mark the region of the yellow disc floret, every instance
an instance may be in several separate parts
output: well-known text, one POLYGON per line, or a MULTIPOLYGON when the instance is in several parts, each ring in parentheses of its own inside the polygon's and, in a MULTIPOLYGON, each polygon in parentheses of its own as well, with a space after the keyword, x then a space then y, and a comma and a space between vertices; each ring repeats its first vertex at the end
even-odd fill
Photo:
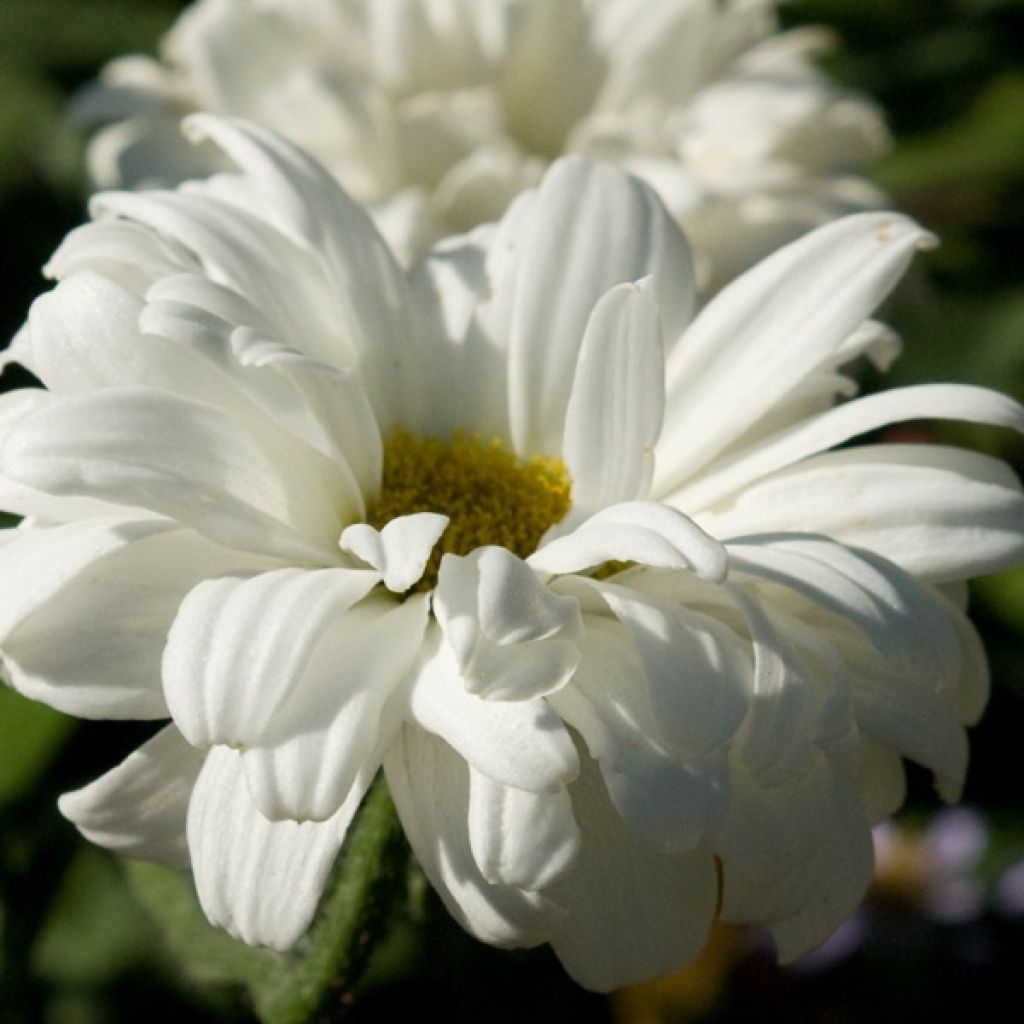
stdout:
POLYGON ((367 509, 367 521, 379 530, 396 517, 421 512, 443 513, 451 519, 416 590, 432 589, 442 553, 465 554, 483 545, 500 545, 523 558, 534 552, 545 531, 564 517, 571 504, 571 488, 567 472, 561 460, 543 457, 522 460, 506 450, 499 439, 486 440, 468 432, 456 431, 449 444, 435 437, 420 437, 398 428, 385 443, 380 497, 367 509))

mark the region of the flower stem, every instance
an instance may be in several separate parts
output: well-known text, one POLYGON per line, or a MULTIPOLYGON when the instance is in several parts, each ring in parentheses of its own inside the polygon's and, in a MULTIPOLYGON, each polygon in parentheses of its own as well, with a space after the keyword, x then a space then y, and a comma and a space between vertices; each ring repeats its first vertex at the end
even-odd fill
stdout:
POLYGON ((382 776, 373 784, 354 822, 323 899, 316 920, 296 955, 287 957, 288 966, 250 984, 259 1017, 267 1024, 310 1024, 343 1020, 353 999, 353 991, 387 925, 390 911, 403 889, 408 852, 389 791, 382 776))

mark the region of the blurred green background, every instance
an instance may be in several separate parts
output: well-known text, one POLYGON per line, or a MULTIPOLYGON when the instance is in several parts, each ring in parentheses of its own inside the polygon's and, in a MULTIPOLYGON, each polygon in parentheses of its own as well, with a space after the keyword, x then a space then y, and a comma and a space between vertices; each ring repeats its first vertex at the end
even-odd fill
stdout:
MULTIPOLYGON (((940 818, 926 779, 912 776, 912 799, 881 882, 859 917, 825 956, 788 970, 776 968, 757 937, 723 932, 696 970, 608 1001, 577 990, 545 951, 506 955, 478 946, 455 929, 414 876, 409 900, 344 1019, 358 1022, 409 1017, 428 1005, 451 1021, 536 1022, 811 1021, 922 1020, 941 1005, 948 1013, 977 1012, 977 991, 1014 997, 1017 965, 1024 950, 1024 876, 1016 904, 1013 868, 1024 856, 1020 737, 1024 721, 1024 571, 983 580, 975 587, 974 614, 989 649, 995 685, 988 715, 972 736, 972 767, 966 795, 977 855, 951 866, 935 856, 939 829, 963 830, 963 820, 940 818), (929 901, 938 889, 967 885, 980 900, 964 922, 938 921, 929 901)), ((888 114, 897 147, 870 172, 894 201, 941 235, 942 247, 929 255, 885 314, 906 338, 906 352, 886 383, 950 379, 985 384, 1024 397, 1024 0, 793 0, 782 13, 788 24, 822 23, 837 29, 844 43, 828 66, 841 81, 875 96, 888 114)), ((62 1024, 251 1020, 244 994, 210 966, 210 942, 181 905, 168 939, 157 921, 178 894, 160 891, 168 882, 122 863, 82 841, 55 811, 55 797, 111 766, 149 731, 132 725, 79 724, 0 687, 0 1022, 62 1024)), ((0 0, 0 335, 9 339, 45 283, 38 270, 65 232, 83 218, 81 140, 62 118, 69 96, 111 56, 149 50, 183 5, 175 0, 0 0)), ((1024 469, 1022 440, 984 429, 948 429, 941 437, 985 448, 1024 469)))

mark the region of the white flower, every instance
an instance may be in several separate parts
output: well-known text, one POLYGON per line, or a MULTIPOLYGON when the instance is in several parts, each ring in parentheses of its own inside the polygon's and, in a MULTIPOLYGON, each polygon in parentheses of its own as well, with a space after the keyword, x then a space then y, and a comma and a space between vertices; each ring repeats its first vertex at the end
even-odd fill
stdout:
POLYGON ((494 226, 443 243, 413 272, 401 270, 366 217, 318 166, 261 128, 199 117, 191 133, 221 147, 240 170, 174 191, 100 195, 92 222, 69 235, 47 269, 61 283, 35 303, 12 354, 46 385, 0 398, 0 506, 29 517, 0 544, 0 652, 19 691, 81 717, 171 719, 152 741, 60 806, 90 839, 127 854, 191 867, 208 918, 248 942, 286 948, 305 932, 354 810, 381 763, 417 859, 454 916, 483 941, 509 947, 549 942, 580 983, 601 990, 656 975, 698 954, 714 917, 766 924, 787 959, 823 940, 860 899, 872 871, 870 828, 903 801, 903 756, 930 768, 944 797, 956 798, 966 768, 966 732, 987 697, 984 655, 961 607, 960 581, 1024 557, 1024 499, 1010 470, 985 456, 940 446, 882 445, 825 450, 893 421, 934 415, 1022 427, 1022 409, 994 392, 948 384, 911 388, 834 405, 855 389, 842 367, 864 356, 884 365, 895 353, 892 334, 866 319, 927 235, 900 215, 859 214, 813 232, 734 282, 692 320, 694 285, 688 246, 650 189, 616 169, 575 157, 562 160, 494 226))
POLYGON ((183 147, 177 125, 181 115, 196 108, 254 119, 304 147, 329 168, 355 198, 374 207, 380 229, 404 258, 423 249, 425 241, 498 218, 515 195, 538 181, 545 166, 560 153, 577 152, 617 162, 652 183, 694 242, 705 283, 716 288, 784 242, 847 211, 880 205, 879 193, 851 173, 885 148, 888 138, 876 107, 832 85, 811 63, 831 43, 827 33, 815 29, 778 34, 773 0, 201 0, 187 10, 164 40, 162 62, 138 56, 115 61, 77 104, 81 119, 105 126, 93 141, 88 162, 100 187, 171 184, 224 166, 217 149, 183 147))

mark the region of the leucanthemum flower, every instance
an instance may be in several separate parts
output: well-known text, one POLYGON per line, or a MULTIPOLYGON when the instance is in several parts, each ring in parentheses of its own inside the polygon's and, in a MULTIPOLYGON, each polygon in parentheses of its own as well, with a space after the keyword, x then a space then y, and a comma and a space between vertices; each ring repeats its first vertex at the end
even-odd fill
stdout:
POLYGON ((57 287, 36 302, 10 353, 44 383, 0 399, 0 506, 27 517, 0 545, 0 647, 9 679, 22 693, 80 717, 170 720, 150 742, 59 806, 88 838, 125 854, 191 868, 208 919, 249 943, 288 949, 306 930, 356 807, 381 764, 418 862, 454 917, 482 941, 508 947, 549 943, 578 982, 602 990, 654 976, 697 955, 715 918, 766 925, 785 959, 818 944, 857 904, 872 874, 871 827, 902 803, 904 756, 929 768, 943 797, 956 799, 966 770, 966 732, 987 699, 984 657, 963 608, 961 581, 1024 556, 1024 499, 1008 467, 986 456, 941 446, 877 445, 826 450, 890 422, 933 415, 1022 427, 1022 409, 1001 395, 968 386, 930 385, 857 399, 844 367, 863 358, 884 366, 896 353, 891 332, 867 319, 927 236, 902 216, 861 214, 813 232, 738 279, 694 318, 694 275, 688 245, 652 190, 613 167, 567 157, 495 225, 442 243, 411 273, 401 269, 366 216, 312 160, 259 127, 201 116, 190 134, 222 149, 238 170, 173 191, 101 195, 48 265, 57 287))
POLYGON ((188 148, 182 144, 177 121, 195 108, 249 118, 280 132, 324 163, 355 198, 371 206, 391 246, 407 258, 431 239, 499 218, 515 194, 536 183, 550 160, 572 151, 616 162, 652 183, 696 245, 703 284, 715 288, 784 242, 842 213, 880 204, 879 194, 853 172, 884 149, 888 139, 877 108, 829 82, 812 60, 831 44, 828 34, 816 28, 778 34, 774 0, 200 0, 187 10, 163 41, 161 61, 136 56, 115 61, 76 105, 80 119, 100 126, 88 159, 94 180, 102 187, 171 184, 224 166, 216 147, 188 148))

